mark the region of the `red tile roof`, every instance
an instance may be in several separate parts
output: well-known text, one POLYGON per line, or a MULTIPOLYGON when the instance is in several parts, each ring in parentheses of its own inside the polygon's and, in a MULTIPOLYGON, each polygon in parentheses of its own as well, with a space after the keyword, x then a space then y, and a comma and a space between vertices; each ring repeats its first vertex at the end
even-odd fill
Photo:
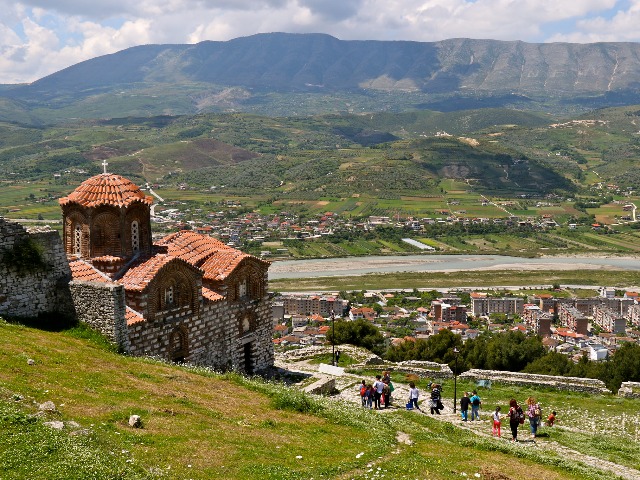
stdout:
POLYGON ((213 302, 223 300, 224 298, 223 296, 210 289, 206 287, 202 287, 202 293, 203 297, 213 302))
POLYGON ((229 249, 231 250, 217 252, 216 254, 209 257, 201 266, 205 273, 205 279, 218 281, 223 280, 236 268, 243 259, 251 257, 251 256, 235 249, 229 249))
POLYGON ((195 232, 186 230, 182 230, 167 236, 156 242, 156 245, 166 246, 170 255, 178 257, 194 265, 196 265, 214 253, 220 251, 235 250, 218 240, 209 236, 199 234, 195 232))
POLYGON ((266 265, 269 263, 228 246, 214 238, 191 231, 184 230, 164 237, 155 245, 166 247, 168 254, 179 258, 203 270, 205 280, 223 281, 245 258, 252 258, 266 265))
POLYGON ((73 280, 80 281, 86 281, 109 282, 113 281, 109 277, 98 270, 88 263, 82 260, 74 260, 69 262, 73 280))
POLYGON ((145 289, 147 285, 151 282, 162 268, 170 262, 178 260, 170 255, 164 254, 157 254, 150 258, 139 263, 128 270, 117 282, 121 284, 128 290, 141 291, 145 289))
POLYGON ((127 306, 126 308, 125 317, 128 326, 129 325, 130 325, 144 321, 144 318, 142 314, 134 310, 127 306))
POLYGON ((121 176, 114 174, 104 173, 87 179, 70 194, 66 197, 59 198, 59 202, 62 206, 72 203, 77 203, 86 207, 96 207, 102 205, 112 205, 120 207, 126 207, 135 202, 139 202, 151 205, 153 202, 153 198, 144 194, 139 187, 129 180, 121 176))

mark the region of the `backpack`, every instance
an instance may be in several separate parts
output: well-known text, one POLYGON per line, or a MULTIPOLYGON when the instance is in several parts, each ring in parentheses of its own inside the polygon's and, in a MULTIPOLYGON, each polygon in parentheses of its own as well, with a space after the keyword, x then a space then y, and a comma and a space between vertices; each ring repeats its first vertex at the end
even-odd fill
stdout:
POLYGON ((366 395, 367 387, 363 385, 362 387, 361 385, 360 392, 360 396, 362 396, 362 397, 366 395))
POLYGON ((519 405, 516 409, 516 417, 518 420, 519 424, 524 424, 525 416, 523 411, 521 407, 519 405))
POLYGON ((472 401, 472 405, 474 406, 478 406, 480 405, 480 401, 479 397, 475 396, 474 396, 472 401))
POLYGON ((539 406, 540 405, 536 405, 534 409, 534 416, 539 418, 540 416, 541 418, 541 410, 539 406))

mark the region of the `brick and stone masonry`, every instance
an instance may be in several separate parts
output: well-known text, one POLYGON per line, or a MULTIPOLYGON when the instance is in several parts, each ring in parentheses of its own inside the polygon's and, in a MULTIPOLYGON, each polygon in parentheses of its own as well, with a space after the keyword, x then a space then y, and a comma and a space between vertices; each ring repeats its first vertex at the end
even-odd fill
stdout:
POLYGON ((45 314, 58 314, 71 315, 73 311, 68 289, 66 286, 71 278, 71 273, 59 234, 47 227, 28 230, 18 223, 0 217, 0 315, 11 317, 35 317, 45 314), (22 271, 14 265, 9 264, 7 259, 15 247, 22 242, 32 242, 38 249, 41 255, 41 265, 22 271))

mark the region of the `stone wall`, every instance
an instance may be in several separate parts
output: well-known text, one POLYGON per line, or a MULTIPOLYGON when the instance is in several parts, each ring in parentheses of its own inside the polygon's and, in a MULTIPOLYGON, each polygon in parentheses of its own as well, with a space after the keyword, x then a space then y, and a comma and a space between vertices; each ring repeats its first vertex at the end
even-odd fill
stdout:
POLYGON ((597 379, 531 374, 513 372, 472 369, 458 376, 458 378, 476 381, 481 380, 490 380, 497 383, 510 384, 524 386, 554 388, 560 390, 574 391, 594 394, 611 393, 606 387, 605 383, 597 379))
POLYGON ((272 335, 271 305, 267 294, 262 299, 243 302, 229 302, 225 300, 214 302, 207 302, 200 306, 200 313, 193 315, 191 311, 179 316, 168 316, 156 321, 141 321, 128 326, 130 342, 130 353, 137 355, 154 355, 171 360, 171 346, 170 341, 172 333, 180 330, 186 333, 188 348, 184 360, 191 363, 210 366, 219 370, 260 371, 272 366, 274 357, 272 335), (248 311, 255 319, 250 329, 242 331, 240 323, 248 311), (251 348, 251 366, 245 365, 245 348, 251 348))
POLYGON ((620 389, 618 391, 618 395, 623 397, 630 398, 640 398, 640 382, 622 382, 620 389))
POLYGON ((130 349, 129 340, 125 316, 126 312, 124 286, 115 283, 93 282, 73 281, 68 284, 75 307, 75 313, 78 320, 87 324, 104 335, 117 345, 123 351, 127 353, 130 349))
POLYGON ((71 278, 71 274, 61 240, 57 232, 47 227, 27 230, 19 224, 0 217, 0 315, 11 317, 35 317, 49 313, 72 315, 73 309, 69 291, 66 285, 71 278), (21 270, 7 261, 16 244, 30 241, 39 248, 41 265, 21 270))
MULTIPOLYGON (((602 380, 595 379, 532 374, 502 371, 472 369, 458 375, 458 379, 471 381, 488 380, 495 383, 517 385, 531 387, 550 388, 594 394, 611 394, 602 380)), ((425 361, 386 362, 364 349, 350 345, 337 345, 335 350, 340 350, 362 363, 350 365, 346 370, 347 374, 375 368, 381 372, 386 370, 394 374, 414 374, 422 378, 436 381, 453 378, 453 373, 449 365, 425 361), (364 359, 368 354, 369 360, 364 359), (380 361, 370 361, 376 359, 380 361)), ((331 353, 331 346, 310 346, 294 350, 283 352, 277 352, 278 366, 311 359, 319 355, 331 353)), ((618 394, 622 396, 640 397, 640 383, 624 382, 618 394)))

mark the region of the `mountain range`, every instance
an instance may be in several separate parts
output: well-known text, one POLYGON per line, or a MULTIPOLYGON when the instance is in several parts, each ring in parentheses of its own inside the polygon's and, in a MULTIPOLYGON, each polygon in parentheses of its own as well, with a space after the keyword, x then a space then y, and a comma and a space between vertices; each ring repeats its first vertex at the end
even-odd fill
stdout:
POLYGON ((514 41, 452 39, 434 42, 388 41, 345 41, 323 34, 268 33, 221 42, 207 41, 192 45, 143 45, 85 61, 26 85, 0 85, 0 119, 24 123, 53 122, 67 118, 78 118, 236 111, 288 115, 336 112, 401 111, 424 109, 446 111, 489 106, 515 106, 521 109, 574 112, 599 107, 640 103, 640 44, 619 42, 586 44, 556 43, 537 44, 514 41))

